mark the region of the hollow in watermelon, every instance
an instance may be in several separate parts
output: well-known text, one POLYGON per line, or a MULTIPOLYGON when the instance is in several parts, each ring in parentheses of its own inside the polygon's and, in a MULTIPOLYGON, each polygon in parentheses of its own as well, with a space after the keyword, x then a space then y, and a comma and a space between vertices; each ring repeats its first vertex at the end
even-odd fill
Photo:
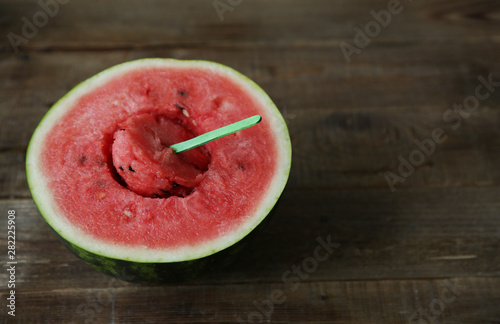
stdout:
POLYGON ((181 280, 196 276, 214 263, 221 263, 238 248, 240 242, 263 221, 275 205, 287 182, 291 161, 291 146, 287 127, 280 113, 265 92, 249 79, 228 67, 208 61, 183 61, 168 59, 143 59, 118 65, 102 72, 78 85, 52 107, 35 130, 28 148, 26 166, 30 190, 41 214, 67 247, 87 263, 105 273, 136 282, 157 283, 181 280), (262 115, 262 121, 257 125, 177 155, 168 146, 257 114, 262 115))

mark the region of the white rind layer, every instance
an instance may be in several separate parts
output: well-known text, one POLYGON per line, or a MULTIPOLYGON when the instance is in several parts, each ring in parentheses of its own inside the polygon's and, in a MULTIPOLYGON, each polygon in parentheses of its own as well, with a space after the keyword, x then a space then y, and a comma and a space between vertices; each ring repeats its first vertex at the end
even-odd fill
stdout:
POLYGON ((217 63, 206 61, 185 61, 170 59, 153 58, 133 61, 120 64, 103 71, 78 85, 55 104, 44 117, 35 131, 28 146, 26 162, 27 179, 32 196, 40 212, 46 221, 62 238, 83 249, 101 256, 117 259, 138 262, 175 262, 191 260, 211 255, 228 247, 238 242, 260 224, 273 208, 280 196, 287 182, 291 165, 291 144, 287 127, 281 114, 267 94, 256 84, 245 76, 226 66, 217 63), (51 194, 47 181, 44 177, 41 168, 41 155, 45 138, 54 125, 76 104, 80 97, 96 89, 122 74, 138 69, 155 68, 169 68, 202 69, 219 73, 225 75, 238 84, 256 99, 265 110, 262 117, 268 121, 276 135, 278 143, 278 159, 280 163, 277 174, 273 178, 268 190, 253 215, 248 215, 247 220, 236 230, 224 236, 196 245, 162 249, 153 249, 145 247, 132 247, 100 241, 71 224, 61 213, 51 194))

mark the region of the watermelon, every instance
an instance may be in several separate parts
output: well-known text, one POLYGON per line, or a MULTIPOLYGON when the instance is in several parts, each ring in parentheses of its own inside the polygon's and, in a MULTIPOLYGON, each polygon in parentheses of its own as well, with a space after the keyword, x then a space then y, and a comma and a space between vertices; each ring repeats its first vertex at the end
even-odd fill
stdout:
POLYGON ((34 132, 28 147, 26 165, 29 188, 40 213, 66 247, 84 261, 100 271, 128 281, 144 283, 161 283, 190 279, 216 266, 228 263, 241 248, 247 239, 272 211, 285 187, 291 166, 291 145, 287 127, 279 111, 265 92, 251 80, 227 66, 207 61, 186 61, 170 59, 142 59, 114 66, 79 84, 49 110, 34 132), (182 153, 174 153, 169 146, 257 114, 263 117, 259 124, 182 153))

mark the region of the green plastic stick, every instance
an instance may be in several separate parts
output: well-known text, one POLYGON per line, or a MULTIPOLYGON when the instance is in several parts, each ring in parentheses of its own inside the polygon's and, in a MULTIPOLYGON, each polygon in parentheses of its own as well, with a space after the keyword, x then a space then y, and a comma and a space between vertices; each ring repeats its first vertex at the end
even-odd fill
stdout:
POLYGON ((209 132, 198 136, 186 141, 171 145, 170 148, 172 148, 175 153, 180 153, 188 150, 202 145, 225 136, 236 132, 250 127, 255 125, 261 121, 262 117, 260 115, 256 115, 245 119, 209 132))

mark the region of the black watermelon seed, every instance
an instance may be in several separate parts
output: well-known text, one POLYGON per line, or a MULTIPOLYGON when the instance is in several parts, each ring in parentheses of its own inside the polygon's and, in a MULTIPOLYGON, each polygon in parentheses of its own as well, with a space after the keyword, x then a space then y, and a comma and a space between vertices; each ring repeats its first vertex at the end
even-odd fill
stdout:
POLYGON ((179 186, 179 184, 175 182, 173 182, 173 187, 175 187, 179 186))
POLYGON ((123 171, 124 171, 124 170, 122 166, 119 166, 119 169, 123 171))
POLYGON ((181 109, 181 110, 184 109, 180 104, 176 104, 176 108, 181 109))
POLYGON ((135 172, 135 171, 130 165, 128 169, 133 172, 135 172))
POLYGON ((85 155, 83 155, 79 157, 78 161, 80 164, 84 164, 87 158, 85 155))
POLYGON ((165 193, 169 193, 169 191, 168 190, 160 189, 161 191, 165 193))
POLYGON ((187 95, 187 93, 185 91, 181 90, 177 93, 181 96, 184 97, 188 96, 187 95))

